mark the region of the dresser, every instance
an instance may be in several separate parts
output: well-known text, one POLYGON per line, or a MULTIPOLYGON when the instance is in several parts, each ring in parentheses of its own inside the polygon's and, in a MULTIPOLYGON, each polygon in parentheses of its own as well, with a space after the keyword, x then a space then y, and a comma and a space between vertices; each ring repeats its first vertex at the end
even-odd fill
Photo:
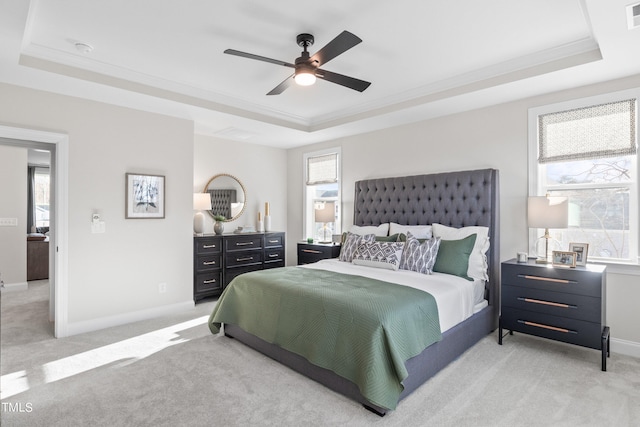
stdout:
POLYGON ((336 258, 340 255, 341 245, 314 243, 304 243, 300 242, 297 247, 297 264, 302 265, 316 262, 323 259, 336 258))
POLYGON ((513 259, 501 263, 501 313, 499 325, 499 344, 502 345, 504 328, 511 334, 515 331, 595 349, 600 350, 602 371, 606 371, 606 360, 609 355, 610 345, 610 329, 605 325, 606 313, 606 266, 596 265, 581 266, 574 268, 558 267, 542 264, 536 264, 534 259, 529 259, 527 263, 519 263, 513 259))
POLYGON ((269 232, 265 233, 252 233, 213 235, 194 236, 194 302, 203 298, 219 296, 227 285, 237 276, 244 273, 268 268, 283 267, 285 263, 285 232, 269 232))

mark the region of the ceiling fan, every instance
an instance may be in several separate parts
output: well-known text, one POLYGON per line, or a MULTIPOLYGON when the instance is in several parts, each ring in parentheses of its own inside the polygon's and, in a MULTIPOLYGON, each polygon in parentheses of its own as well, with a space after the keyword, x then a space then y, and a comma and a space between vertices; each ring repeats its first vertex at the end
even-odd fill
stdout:
POLYGON ((305 33, 297 35, 296 43, 304 49, 300 57, 296 58, 295 64, 265 57, 232 49, 226 49, 223 53, 263 61, 295 69, 294 73, 273 89, 267 95, 279 95, 290 86, 291 82, 295 81, 298 85, 306 86, 314 84, 317 78, 341 85, 360 92, 364 91, 372 83, 318 68, 334 58, 360 43, 361 39, 348 31, 344 31, 336 37, 311 57, 307 49, 315 43, 313 35, 305 33))

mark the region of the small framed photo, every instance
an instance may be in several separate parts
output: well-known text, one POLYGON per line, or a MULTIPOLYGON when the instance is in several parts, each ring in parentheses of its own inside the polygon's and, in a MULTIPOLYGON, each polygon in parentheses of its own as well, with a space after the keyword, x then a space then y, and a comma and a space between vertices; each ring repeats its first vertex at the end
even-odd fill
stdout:
POLYGON ((588 253, 588 249, 589 243, 569 243, 569 251, 576 252, 576 265, 585 266, 587 262, 588 253))
POLYGON ((152 175, 132 173, 126 173, 126 207, 125 218, 130 219, 138 219, 151 218, 160 219, 165 217, 165 177, 158 175, 152 175))
POLYGON ((576 252, 560 251, 552 251, 552 266, 576 267, 576 252))

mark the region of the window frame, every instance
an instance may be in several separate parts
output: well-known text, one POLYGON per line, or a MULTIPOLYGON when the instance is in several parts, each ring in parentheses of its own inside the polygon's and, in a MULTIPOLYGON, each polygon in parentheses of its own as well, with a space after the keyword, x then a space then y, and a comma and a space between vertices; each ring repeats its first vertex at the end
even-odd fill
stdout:
POLYGON ((339 215, 336 222, 336 229, 341 233, 342 211, 342 158, 341 147, 332 147, 316 151, 303 153, 303 222, 303 234, 304 238, 313 237, 315 242, 316 237, 313 228, 315 223, 313 220, 313 211, 309 209, 311 202, 308 197, 308 191, 309 187, 314 187, 323 184, 318 184, 308 185, 308 159, 329 154, 337 154, 337 180, 338 192, 337 197, 329 199, 335 201, 338 208, 339 215))
MULTIPOLYGON (((544 195, 548 187, 544 187, 544 178, 539 171, 546 165, 538 163, 539 145, 538 116, 545 114, 621 101, 632 98, 636 98, 636 146, 638 142, 638 132, 640 125, 638 108, 640 103, 640 88, 626 90, 582 98, 532 108, 528 109, 528 196, 535 196, 544 195)), ((622 185, 629 188, 630 195, 629 206, 629 260, 620 259, 592 258, 590 262, 636 266, 640 265, 640 240, 639 236, 640 226, 639 212, 640 188, 640 162, 639 158, 640 153, 636 153, 632 171, 634 179, 631 183, 622 185)), ((539 236, 540 231, 536 229, 529 229, 528 242, 529 251, 532 251, 539 236)), ((595 188, 593 187, 604 188, 612 186, 604 183, 596 185, 584 185, 579 187, 595 188)), ((561 190, 562 186, 557 186, 551 190, 561 190)), ((570 188, 578 189, 578 185, 570 188)), ((613 186, 620 187, 620 183, 613 186)))

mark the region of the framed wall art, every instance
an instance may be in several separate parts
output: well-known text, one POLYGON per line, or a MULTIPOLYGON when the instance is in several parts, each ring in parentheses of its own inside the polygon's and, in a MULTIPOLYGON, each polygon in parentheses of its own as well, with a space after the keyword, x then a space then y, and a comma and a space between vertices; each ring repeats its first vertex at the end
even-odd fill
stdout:
POLYGON ((132 173, 126 173, 126 207, 125 218, 130 219, 143 219, 147 218, 156 219, 160 219, 165 217, 165 177, 160 175, 152 175, 132 173))
POLYGON ((569 251, 576 252, 576 265, 585 266, 587 262, 588 250, 588 243, 569 243, 569 251))

